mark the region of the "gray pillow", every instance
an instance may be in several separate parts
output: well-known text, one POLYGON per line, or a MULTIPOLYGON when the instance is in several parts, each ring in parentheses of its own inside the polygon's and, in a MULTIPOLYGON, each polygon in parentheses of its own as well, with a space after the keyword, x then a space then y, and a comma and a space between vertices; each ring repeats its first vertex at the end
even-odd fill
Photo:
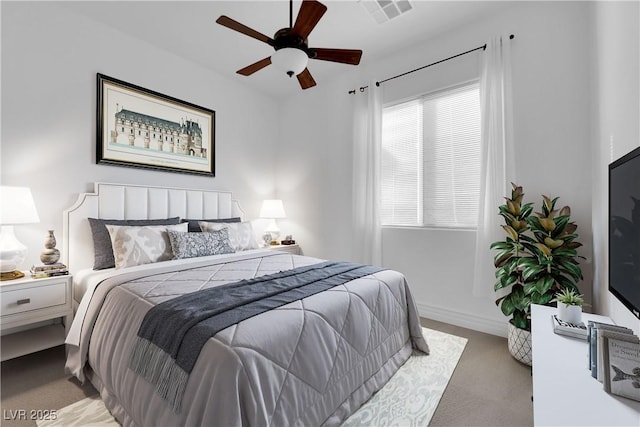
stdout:
POLYGON ((92 233, 94 249, 94 265, 93 269, 97 270, 115 267, 115 261, 110 236, 105 224, 113 225, 136 226, 161 225, 175 225, 181 222, 179 216, 166 219, 155 219, 151 220, 147 219, 137 220, 124 220, 102 219, 88 218, 92 233))
POLYGON ((203 232, 195 233, 167 230, 173 253, 175 259, 191 258, 230 253, 234 252, 229 242, 228 230, 226 228, 213 232, 203 232))
POLYGON ((215 219, 183 219, 182 222, 188 222, 188 232, 200 232, 202 231, 198 223, 200 221, 215 223, 232 223, 241 222, 241 217, 231 217, 233 218, 215 219))

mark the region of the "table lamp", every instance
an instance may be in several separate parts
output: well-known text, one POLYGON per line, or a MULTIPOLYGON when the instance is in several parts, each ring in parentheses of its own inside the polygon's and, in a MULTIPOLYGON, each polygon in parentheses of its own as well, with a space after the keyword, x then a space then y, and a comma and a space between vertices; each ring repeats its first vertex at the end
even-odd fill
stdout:
POLYGON ((286 218, 282 200, 274 199, 267 200, 264 200, 260 211, 260 217, 272 220, 265 230, 265 232, 271 235, 271 245, 276 245, 280 232, 275 219, 282 218, 286 218))
POLYGON ((26 258, 27 249, 15 236, 13 226, 22 224, 39 223, 39 218, 30 189, 25 187, 0 186, 0 280, 12 280, 25 276, 18 268, 26 258))

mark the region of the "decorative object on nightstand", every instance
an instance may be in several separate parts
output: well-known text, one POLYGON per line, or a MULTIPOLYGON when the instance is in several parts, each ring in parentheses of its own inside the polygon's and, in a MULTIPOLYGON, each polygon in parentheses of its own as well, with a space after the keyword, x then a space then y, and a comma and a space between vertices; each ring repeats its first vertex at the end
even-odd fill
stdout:
POLYGON ((46 265, 32 266, 30 270, 31 276, 33 278, 43 278, 59 276, 68 275, 69 273, 68 267, 64 263, 57 262, 57 263, 46 265))
POLYGON ((265 230, 265 233, 269 233, 271 237, 270 245, 277 245, 280 231, 275 219, 286 218, 282 200, 276 199, 267 199, 269 200, 264 200, 260 212, 260 217, 272 220, 265 230))
POLYGON ((24 276, 23 272, 17 270, 26 257, 27 249, 15 236, 13 227, 14 225, 38 223, 39 218, 31 192, 28 187, 0 186, 0 224, 2 227, 0 235, 0 280, 13 280, 24 276))
POLYGON ((292 235, 287 235, 284 240, 281 241, 281 244, 284 245, 293 245, 295 244, 295 240, 293 240, 292 235))
POLYGON ((51 265, 57 263, 60 258, 60 251, 56 247, 56 239, 54 234, 54 230, 48 230, 48 235, 44 243, 45 249, 41 252, 40 257, 41 262, 46 265, 51 265))

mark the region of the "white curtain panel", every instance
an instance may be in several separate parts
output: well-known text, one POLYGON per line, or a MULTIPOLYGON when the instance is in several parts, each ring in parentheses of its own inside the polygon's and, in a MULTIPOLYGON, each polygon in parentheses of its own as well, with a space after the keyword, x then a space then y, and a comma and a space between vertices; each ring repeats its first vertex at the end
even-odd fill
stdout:
POLYGON ((498 214, 498 207, 504 203, 504 197, 510 195, 511 182, 515 182, 515 171, 513 146, 511 84, 511 67, 510 40, 508 35, 492 37, 488 42, 483 57, 480 86, 482 131, 481 138, 481 181, 479 203, 479 213, 475 255, 475 266, 473 280, 473 295, 479 297, 495 297, 493 286, 495 282, 495 268, 493 264, 493 254, 490 248, 491 243, 505 238, 502 227, 503 219, 498 214))
POLYGON ((352 244, 354 261, 374 265, 382 265, 380 214, 380 174, 382 113, 381 88, 376 86, 375 81, 369 83, 366 96, 360 93, 356 93, 354 102, 353 189, 353 227, 352 244))

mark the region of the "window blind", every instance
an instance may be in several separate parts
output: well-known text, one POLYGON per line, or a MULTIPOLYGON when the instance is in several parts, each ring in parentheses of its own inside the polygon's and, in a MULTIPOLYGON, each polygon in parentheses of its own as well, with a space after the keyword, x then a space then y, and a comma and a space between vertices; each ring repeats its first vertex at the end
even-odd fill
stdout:
POLYGON ((479 189, 480 165, 480 104, 478 83, 473 83, 428 95, 406 102, 385 108, 383 112, 381 196, 382 201, 381 218, 383 225, 429 226, 438 227, 476 227, 479 189))
POLYGON ((381 224, 404 225, 416 226, 422 224, 423 215, 422 202, 422 137, 423 131, 422 126, 423 106, 421 100, 414 100, 384 109, 382 125, 381 180, 381 224))

